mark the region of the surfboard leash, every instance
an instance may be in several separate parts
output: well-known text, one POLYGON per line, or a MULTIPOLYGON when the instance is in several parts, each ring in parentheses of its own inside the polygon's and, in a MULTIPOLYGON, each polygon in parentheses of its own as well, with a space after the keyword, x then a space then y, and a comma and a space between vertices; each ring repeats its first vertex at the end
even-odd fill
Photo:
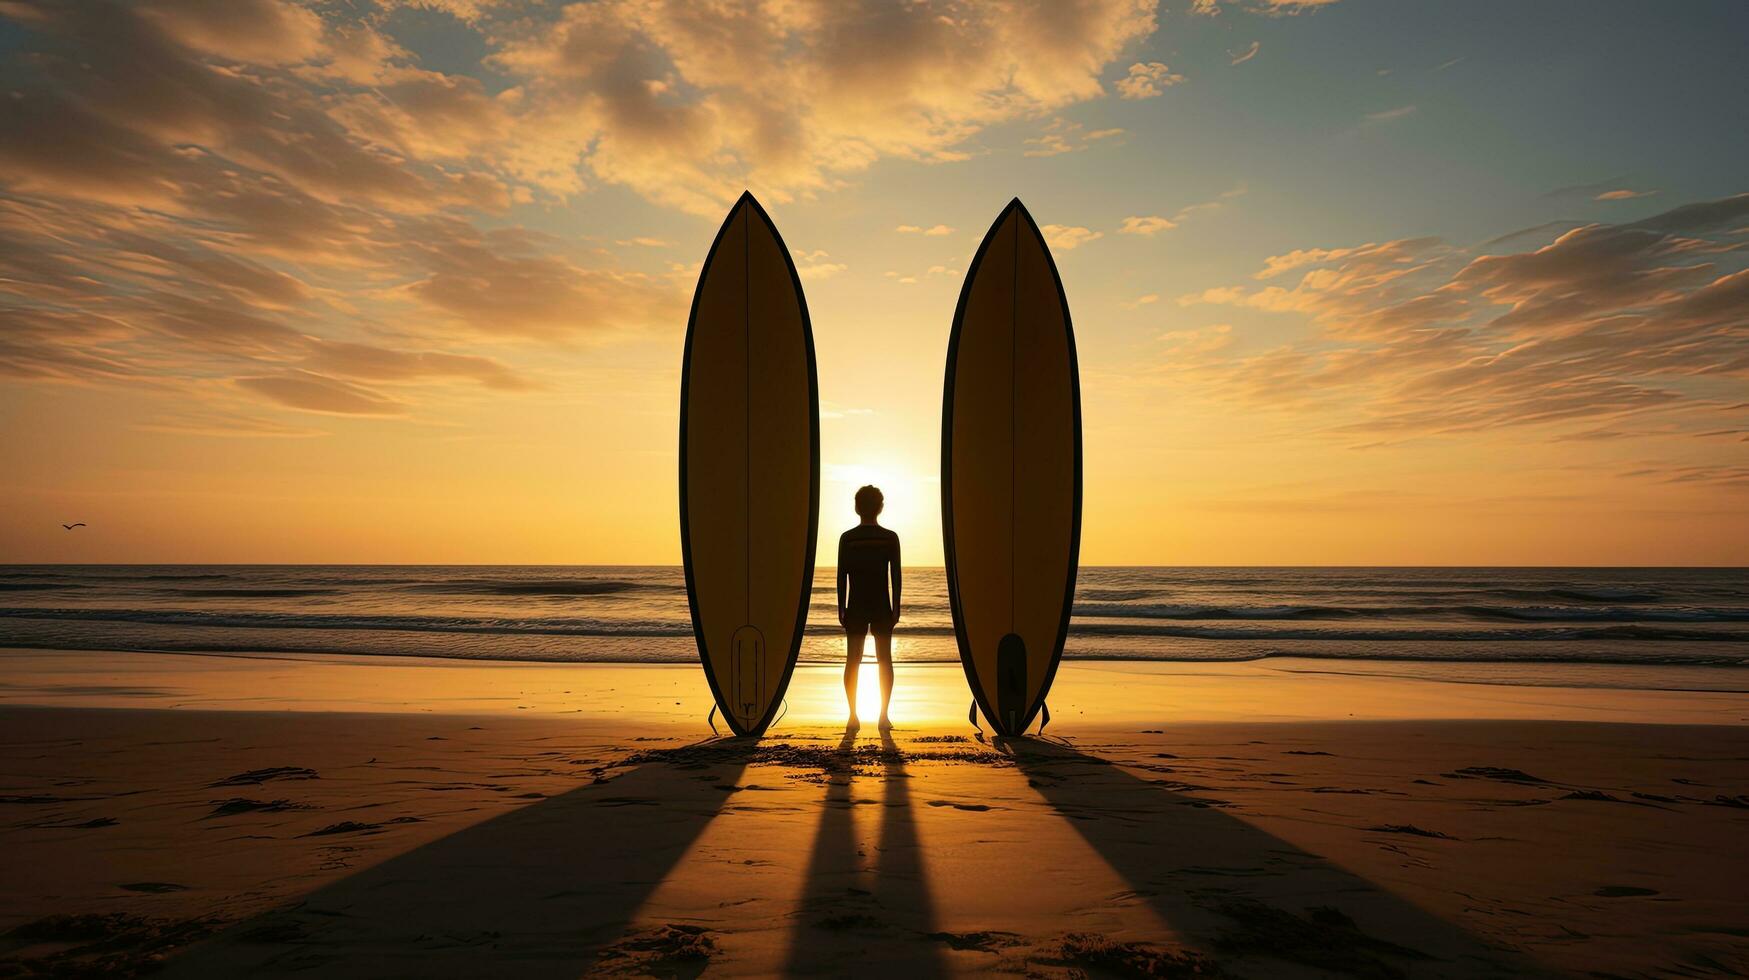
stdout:
POLYGON ((707 723, 709 724, 714 736, 718 736, 720 734, 714 722, 714 718, 718 710, 718 706, 714 703, 707 717, 707 723))
POLYGON ((978 731, 981 735, 983 730, 977 719, 977 703, 975 697, 970 704, 968 712, 968 722, 972 724, 978 731))
POLYGON ((1041 736, 1050 722, 1050 713, 1048 707, 1048 702, 1041 702, 1042 719, 1038 732, 1041 736))

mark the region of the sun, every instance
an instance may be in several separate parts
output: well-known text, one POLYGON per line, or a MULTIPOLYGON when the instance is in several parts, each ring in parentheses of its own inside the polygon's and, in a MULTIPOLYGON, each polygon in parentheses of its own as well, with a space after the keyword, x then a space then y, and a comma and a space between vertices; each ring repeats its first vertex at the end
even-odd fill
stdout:
POLYGON ((870 721, 878 719, 880 712, 880 698, 878 665, 874 655, 874 645, 872 636, 865 641, 864 658, 859 670, 856 703, 856 711, 859 719, 870 721))
POLYGON ((939 506, 939 481, 935 474, 903 465, 860 463, 848 464, 825 463, 822 467, 821 531, 820 560, 830 565, 835 559, 837 533, 858 521, 853 502, 856 490, 865 485, 874 485, 882 491, 885 503, 879 522, 900 535, 907 564, 934 564, 930 556, 939 555, 940 539, 939 506))

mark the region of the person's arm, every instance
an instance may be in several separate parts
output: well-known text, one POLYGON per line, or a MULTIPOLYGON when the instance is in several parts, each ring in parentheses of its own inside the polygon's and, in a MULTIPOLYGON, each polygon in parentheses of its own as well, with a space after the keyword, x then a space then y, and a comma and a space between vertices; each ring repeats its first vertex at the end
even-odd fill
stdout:
POLYGON ((837 563, 837 608, 838 620, 841 626, 845 624, 848 575, 846 568, 844 550, 844 543, 841 537, 837 563))
POLYGON ((894 621, 897 622, 901 614, 902 572, 900 554, 900 543, 896 534, 893 539, 890 563, 890 568, 894 621))

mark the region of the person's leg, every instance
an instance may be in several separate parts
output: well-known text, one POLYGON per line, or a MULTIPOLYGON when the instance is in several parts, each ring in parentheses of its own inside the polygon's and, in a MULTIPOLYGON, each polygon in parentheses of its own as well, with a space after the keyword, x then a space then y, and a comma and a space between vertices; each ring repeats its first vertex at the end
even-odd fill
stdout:
POLYGON ((857 723, 857 691, 860 668, 867 631, 867 624, 846 623, 847 651, 847 662, 844 675, 844 685, 848 708, 848 720, 853 724, 857 723))
POLYGON ((873 624, 876 651, 880 674, 881 708, 879 723, 882 728, 890 728, 891 724, 888 715, 894 680, 894 672, 891 657, 892 623, 882 624, 873 624))

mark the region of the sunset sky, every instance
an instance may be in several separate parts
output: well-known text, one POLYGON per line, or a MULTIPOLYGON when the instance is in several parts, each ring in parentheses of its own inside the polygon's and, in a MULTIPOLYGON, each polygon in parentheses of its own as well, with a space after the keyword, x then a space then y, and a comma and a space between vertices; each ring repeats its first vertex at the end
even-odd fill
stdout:
POLYGON ((520 0, 184 0, 137 4, 0 2, 0 561, 677 563, 677 392, 687 308, 711 236, 743 188, 759 196, 796 255, 815 327, 822 401, 822 542, 853 522, 853 488, 879 482, 911 563, 939 564, 939 427, 945 342, 967 261, 1003 204, 1018 194, 1051 238, 1080 342, 1086 449, 1085 564, 1743 564, 1749 547, 1749 4, 1306 0, 697 4, 636 0, 550 5, 520 0))

